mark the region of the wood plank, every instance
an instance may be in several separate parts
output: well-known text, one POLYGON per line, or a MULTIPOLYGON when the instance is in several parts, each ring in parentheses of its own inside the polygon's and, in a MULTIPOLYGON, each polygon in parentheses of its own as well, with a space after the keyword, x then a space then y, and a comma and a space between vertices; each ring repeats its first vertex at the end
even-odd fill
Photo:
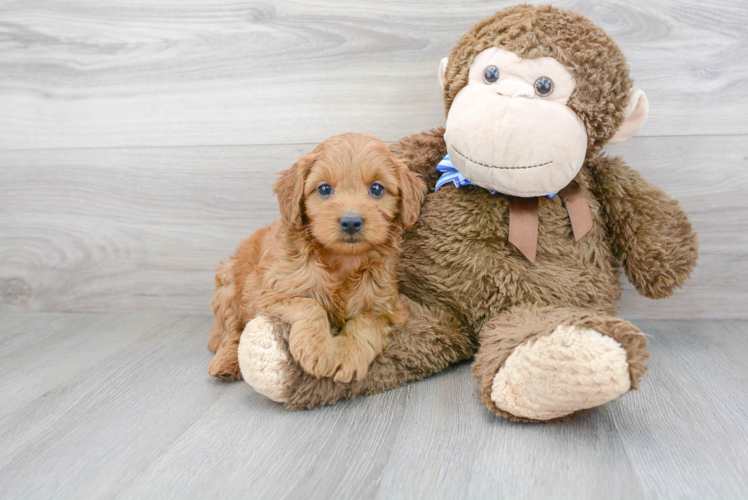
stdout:
MULTIPOLYGON (((0 488, 5 496, 74 498, 173 496, 189 498, 244 497, 250 490, 254 496, 277 497, 288 493, 300 495, 316 485, 348 497, 358 497, 363 490, 375 487, 378 471, 384 466, 406 399, 408 388, 312 412, 291 412, 255 393, 245 383, 221 383, 204 372, 211 355, 206 348, 211 317, 199 316, 177 318, 165 315, 74 315, 57 335, 63 339, 50 347, 39 343, 37 353, 54 370, 68 371, 66 364, 71 354, 64 339, 73 337, 90 340, 83 353, 97 364, 83 364, 74 376, 57 379, 53 388, 36 396, 0 420, 0 444, 4 452, 0 460, 0 488), (113 347, 97 339, 119 337, 122 329, 128 330, 131 345, 113 347), (80 320, 93 323, 81 330, 80 320)), ((6 375, 13 368, 22 376, 34 373, 31 355, 23 355, 17 360, 20 367, 11 367, 6 358, 0 360, 2 385, 19 383, 6 375)), ((46 336, 45 329, 32 329, 26 333, 31 337, 46 336)), ((71 315, 54 315, 65 320, 71 315)))
POLYGON ((138 499, 147 496, 165 498, 372 498, 377 490, 381 471, 389 461, 410 390, 403 388, 374 396, 306 412, 291 412, 255 393, 244 383, 232 385, 224 396, 177 440, 171 448, 141 473, 118 497, 138 499))
POLYGON ((692 322, 688 321, 639 321, 638 326, 650 335, 651 359, 648 363, 650 369, 643 379, 640 390, 610 405, 610 412, 631 463, 642 483, 646 498, 742 498, 748 489, 748 399, 745 387, 748 376, 748 364, 744 354, 748 348, 748 325, 743 321, 692 322))
POLYGON ((0 301, 4 309, 62 311, 152 310, 208 313, 213 284, 212 270, 234 251, 241 239, 278 217, 277 204, 270 189, 276 171, 289 166, 312 146, 254 147, 250 148, 150 148, 131 150, 30 151, 0 153, 0 236, 0 301))
MULTIPOLYGON (((74 3, 45 0, 3 2, 0 50, 0 148, 43 148, 318 143, 328 136, 347 131, 365 132, 389 140, 443 123, 443 104, 435 73, 439 62, 472 24, 502 8, 517 3, 512 0, 455 4, 450 0, 435 0, 426 6, 419 2, 348 0, 285 1, 218 4, 209 0, 141 2, 82 0, 74 3)), ((590 0, 565 0, 555 3, 589 16, 616 39, 626 53, 637 85, 646 91, 651 101, 651 118, 642 133, 650 136, 748 133, 748 126, 738 105, 748 97, 743 81, 748 77, 748 7, 743 0, 712 1, 666 0, 637 4, 622 0, 601 3, 590 0)))
MULTIPOLYGON (((113 315, 0 313, 0 339, 19 317, 31 326, 26 335, 41 340, 35 350, 19 352, 20 372, 32 374, 34 355, 49 356, 44 363, 62 375, 47 392, 38 394, 0 419, 0 491, 9 498, 280 498, 549 498, 660 498, 664 497, 737 498, 748 488, 748 480, 742 473, 748 466, 748 395, 742 389, 748 376, 748 364, 742 355, 748 347, 748 321, 641 321, 637 324, 650 335, 652 358, 640 390, 566 425, 513 424, 493 415, 481 405, 468 363, 459 364, 427 380, 385 393, 306 412, 291 412, 259 395, 243 383, 223 383, 212 379, 204 372, 211 355, 205 347, 211 317, 125 314, 113 315), (68 369, 75 338, 91 340, 83 350, 89 357, 78 373, 68 369), (113 338, 116 344, 129 332, 132 343, 113 348, 98 339, 113 338), (45 323, 56 329, 51 337, 45 323)), ((7 363, 16 356, 0 357, 0 388, 21 383, 8 377, 7 363)))
MULTIPOLYGON (((213 289, 213 268, 232 253, 241 239, 278 217, 277 206, 270 190, 275 171, 289 167, 299 155, 313 149, 313 144, 278 146, 15 151, 0 152, 0 311, 135 311, 208 313, 213 289)), ((748 141, 745 136, 684 138, 636 138, 610 149, 611 154, 620 154, 646 177, 682 202, 700 236, 701 254, 699 265, 685 288, 666 301, 652 301, 639 296, 626 283, 621 314, 630 318, 745 318, 748 295, 748 269, 745 250, 748 246, 748 177, 743 174, 748 166, 748 141)))
MULTIPOLYGON (((209 409, 227 388, 204 373, 209 357, 205 342, 210 322, 208 316, 185 318, 164 327, 162 317, 145 319, 132 315, 118 317, 119 326, 109 321, 107 326, 80 332, 74 328, 65 334, 88 337, 91 342, 82 352, 99 362, 81 366, 79 372, 0 420, 0 441, 3 451, 0 461, 0 489, 5 496, 20 498, 44 497, 79 498, 101 498, 104 493, 111 495, 134 477, 189 427, 198 414, 209 409), (118 327, 127 330, 132 343, 112 352, 106 344, 95 339, 115 333, 118 327)), ((59 367, 66 371, 63 360, 68 353, 60 348, 48 363, 53 369, 59 367)), ((35 366, 27 362, 20 373, 31 373, 35 366)), ((41 345, 37 354, 46 355, 41 345)))
POLYGON ((151 314, 138 314, 121 321, 119 316, 111 314, 99 315, 69 315, 56 313, 34 314, 5 313, 0 316, 2 325, 0 340, 0 379, 4 382, 0 388, 0 418, 40 397, 45 401, 44 411, 49 410, 55 403, 54 394, 70 380, 99 366, 102 359, 117 357, 132 344, 138 342, 147 344, 149 338, 157 338, 159 329, 170 326, 176 321, 172 316, 151 314), (23 325, 13 326, 14 319, 24 319, 23 325))

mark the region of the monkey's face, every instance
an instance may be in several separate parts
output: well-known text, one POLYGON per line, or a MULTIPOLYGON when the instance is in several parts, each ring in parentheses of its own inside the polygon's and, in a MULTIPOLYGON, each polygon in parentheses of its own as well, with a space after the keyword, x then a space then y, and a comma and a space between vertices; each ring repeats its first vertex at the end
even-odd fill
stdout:
POLYGON ((588 143, 585 125, 566 104, 575 88, 575 79, 566 67, 551 57, 523 59, 511 52, 498 48, 489 48, 477 55, 470 68, 468 84, 458 92, 449 110, 444 137, 452 164, 469 180, 483 187, 509 195, 524 197, 541 196, 557 192, 572 181, 583 165, 588 143))

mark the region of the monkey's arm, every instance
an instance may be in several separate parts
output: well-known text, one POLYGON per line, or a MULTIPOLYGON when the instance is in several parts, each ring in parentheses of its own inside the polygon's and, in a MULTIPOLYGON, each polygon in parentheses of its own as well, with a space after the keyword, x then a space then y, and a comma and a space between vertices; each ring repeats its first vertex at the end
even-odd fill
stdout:
POLYGON ((447 153, 445 143, 443 138, 444 128, 440 127, 435 129, 428 130, 405 137, 389 146, 395 156, 405 162, 411 171, 420 175, 431 193, 434 188, 437 180, 442 174, 436 170, 436 166, 447 153))
POLYGON ((672 199, 659 189, 650 184, 638 173, 629 167, 619 158, 600 157, 587 165, 592 177, 591 188, 601 203, 601 214, 610 234, 613 252, 620 261, 629 280, 642 295, 651 298, 664 298, 670 296, 676 288, 681 287, 696 265, 698 254, 698 242, 688 217, 679 206, 677 201, 672 199))

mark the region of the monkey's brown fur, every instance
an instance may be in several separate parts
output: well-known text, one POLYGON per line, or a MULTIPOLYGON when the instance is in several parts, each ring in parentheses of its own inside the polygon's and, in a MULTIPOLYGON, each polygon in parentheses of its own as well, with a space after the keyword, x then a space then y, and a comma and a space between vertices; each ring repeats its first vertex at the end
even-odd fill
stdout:
POLYGON ((216 317, 209 346, 216 354, 208 369, 209 373, 224 380, 241 378, 236 352, 240 336, 247 322, 261 312, 276 313, 292 325, 289 341, 291 353, 306 371, 318 377, 329 376, 345 382, 364 377, 371 361, 382 351, 389 328, 406 323, 407 316, 398 294, 395 273, 404 230, 415 223, 427 187, 377 139, 359 134, 344 134, 327 140, 283 173, 275 185, 283 220, 258 231, 243 241, 235 255, 218 269, 215 294, 212 307, 216 317), (364 215, 361 231, 351 234, 343 232, 339 224, 341 216, 350 212, 364 215), (334 187, 334 194, 325 199, 315 191, 322 182, 334 187), (368 189, 376 181, 386 189, 381 197, 373 198, 368 189), (331 335, 331 328, 341 330, 336 338, 331 335))
MULTIPOLYGON (((589 139, 586 160, 575 180, 584 188, 594 221, 592 231, 575 244, 566 209, 557 197, 539 199, 539 238, 536 264, 531 264, 508 240, 508 198, 477 187, 456 188, 448 184, 435 193, 436 165, 447 153, 441 128, 406 137, 391 146, 392 152, 425 180, 429 188, 418 223, 407 233, 399 269, 400 289, 410 316, 408 325, 394 330, 386 350, 373 362, 365 379, 348 384, 309 376, 292 363, 287 367, 285 393, 288 407, 298 409, 333 403, 339 399, 380 392, 429 376, 452 363, 475 356, 473 371, 485 405, 500 415, 517 420, 528 420, 499 410, 489 396, 494 377, 514 348, 536 337, 548 335, 560 324, 592 329, 617 341, 626 351, 632 388, 637 388, 639 378, 646 370, 647 342, 635 325, 614 316, 620 296, 618 277, 620 266, 640 293, 654 299, 667 297, 685 282, 697 262, 697 241, 687 217, 675 202, 618 159, 600 155, 600 150, 622 122, 631 86, 625 59, 614 42, 599 28, 580 15, 550 7, 519 6, 502 11, 476 24, 459 42, 450 55, 446 73, 445 102, 447 112, 456 94, 467 83, 467 73, 474 56, 488 47, 500 46, 526 58, 552 56, 567 66, 578 84, 568 104, 585 123, 589 139)), ((288 334, 288 326, 276 320, 274 333, 282 343, 288 334)), ((584 411, 553 420, 565 420, 584 411)))

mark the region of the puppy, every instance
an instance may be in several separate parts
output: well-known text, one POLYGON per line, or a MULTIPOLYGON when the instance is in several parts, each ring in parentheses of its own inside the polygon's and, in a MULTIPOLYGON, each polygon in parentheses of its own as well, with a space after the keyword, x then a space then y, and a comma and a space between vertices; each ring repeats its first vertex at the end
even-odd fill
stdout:
POLYGON ((290 322, 289 349, 304 370, 318 377, 335 377, 336 381, 347 382, 365 377, 370 363, 383 351, 390 328, 407 323, 407 314, 400 302, 395 273, 404 231, 416 223, 426 191, 426 185, 377 138, 351 133, 329 138, 281 174, 273 186, 280 205, 281 220, 258 231, 242 242, 235 255, 218 268, 212 309, 216 318, 208 347, 216 353, 207 371, 212 375, 224 379, 241 379, 236 350, 243 330, 250 320, 261 312, 275 313, 290 322))

